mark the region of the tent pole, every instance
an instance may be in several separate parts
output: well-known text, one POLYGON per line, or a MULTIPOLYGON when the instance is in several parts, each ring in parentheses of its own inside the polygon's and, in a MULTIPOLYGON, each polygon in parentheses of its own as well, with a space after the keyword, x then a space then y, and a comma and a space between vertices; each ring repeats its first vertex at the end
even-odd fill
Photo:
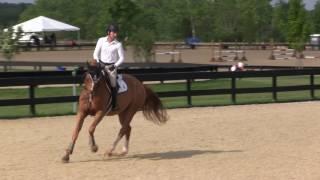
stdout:
POLYGON ((80 43, 80 29, 78 32, 78 38, 77 36, 78 42, 79 45, 80 43))

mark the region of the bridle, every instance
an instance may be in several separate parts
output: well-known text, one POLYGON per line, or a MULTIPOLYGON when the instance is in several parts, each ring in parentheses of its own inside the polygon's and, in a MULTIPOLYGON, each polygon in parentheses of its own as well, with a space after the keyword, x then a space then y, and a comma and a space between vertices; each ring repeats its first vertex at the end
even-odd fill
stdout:
POLYGON ((89 106, 91 105, 92 99, 96 92, 96 90, 99 86, 104 85, 105 87, 106 92, 105 93, 110 95, 110 102, 106 102, 107 104, 108 110, 111 103, 111 87, 107 73, 104 70, 104 65, 102 65, 99 63, 95 64, 97 65, 88 65, 88 69, 85 76, 86 78, 87 76, 90 80, 91 84, 89 88, 88 87, 86 88, 89 92, 89 96, 88 100, 89 102, 89 106), (101 83, 99 82, 104 81, 106 82, 101 83))

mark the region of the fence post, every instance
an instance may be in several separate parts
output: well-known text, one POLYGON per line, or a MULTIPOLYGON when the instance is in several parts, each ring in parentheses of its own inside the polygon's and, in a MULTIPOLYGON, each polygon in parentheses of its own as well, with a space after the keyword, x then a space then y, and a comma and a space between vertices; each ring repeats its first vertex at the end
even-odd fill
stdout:
POLYGON ((31 102, 30 105, 30 111, 33 116, 36 114, 35 105, 34 99, 35 95, 34 96, 35 92, 35 87, 34 85, 30 85, 29 88, 29 98, 31 102))
POLYGON ((314 74, 310 74, 310 87, 311 85, 310 90, 310 94, 312 99, 316 98, 315 97, 314 90, 314 74))
POLYGON ((175 56, 174 52, 175 48, 175 45, 172 45, 172 48, 170 53, 171 55, 171 61, 170 59, 171 63, 173 63, 175 62, 175 56))
POLYGON ((232 76, 231 83, 231 88, 232 102, 234 104, 236 104, 236 77, 234 76, 232 76))
POLYGON ((182 56, 181 58, 182 54, 182 51, 180 49, 178 52, 178 62, 181 63, 182 63, 182 56))
POLYGON ((277 76, 273 75, 275 76, 272 76, 272 86, 273 100, 275 101, 279 100, 277 98, 277 76))
POLYGON ((192 106, 191 91, 191 80, 189 79, 187 79, 187 97, 188 105, 191 106, 192 106))

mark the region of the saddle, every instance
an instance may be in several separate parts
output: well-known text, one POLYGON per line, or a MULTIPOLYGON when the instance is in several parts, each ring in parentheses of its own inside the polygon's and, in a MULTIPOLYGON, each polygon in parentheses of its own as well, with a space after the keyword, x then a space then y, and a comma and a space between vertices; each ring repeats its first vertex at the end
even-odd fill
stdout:
POLYGON ((111 103, 112 111, 117 111, 119 107, 118 108, 117 98, 117 94, 119 94, 123 93, 127 91, 128 87, 121 74, 119 75, 118 73, 116 80, 116 88, 113 90, 112 91, 110 80, 109 78, 106 78, 106 85, 111 88, 111 103))
POLYGON ((118 89, 117 93, 120 94, 127 91, 128 89, 128 87, 126 83, 123 79, 122 74, 118 74, 117 77, 117 91, 118 89))

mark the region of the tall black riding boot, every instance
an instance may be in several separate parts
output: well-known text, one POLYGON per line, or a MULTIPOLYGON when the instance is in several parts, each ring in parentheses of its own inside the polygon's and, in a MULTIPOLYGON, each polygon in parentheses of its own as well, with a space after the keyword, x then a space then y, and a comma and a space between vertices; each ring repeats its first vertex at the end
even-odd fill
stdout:
POLYGON ((116 110, 118 108, 117 105, 117 88, 112 88, 112 110, 116 110))

